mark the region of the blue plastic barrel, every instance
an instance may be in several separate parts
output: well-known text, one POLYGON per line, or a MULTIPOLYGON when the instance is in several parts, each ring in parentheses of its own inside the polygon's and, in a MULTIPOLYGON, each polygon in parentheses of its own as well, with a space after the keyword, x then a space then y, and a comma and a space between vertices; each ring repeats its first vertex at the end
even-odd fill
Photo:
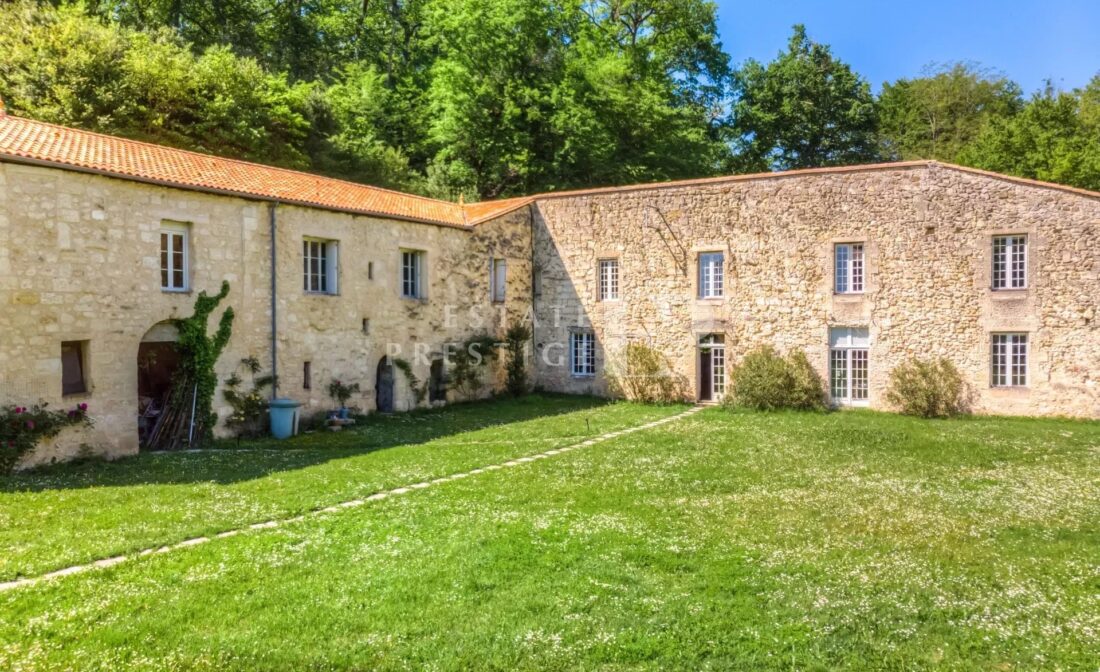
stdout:
POLYGON ((294 433, 295 417, 301 404, 293 399, 285 398, 279 398, 269 401, 270 417, 270 426, 272 435, 278 439, 287 439, 294 433))

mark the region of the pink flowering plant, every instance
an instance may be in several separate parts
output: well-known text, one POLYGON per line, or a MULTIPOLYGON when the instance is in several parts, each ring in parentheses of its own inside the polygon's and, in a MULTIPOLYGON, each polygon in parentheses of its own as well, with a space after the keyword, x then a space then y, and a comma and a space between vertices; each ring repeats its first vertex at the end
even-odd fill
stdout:
POLYGON ((81 403, 67 411, 51 411, 46 404, 27 406, 7 405, 0 408, 0 474, 10 473, 22 457, 32 451, 40 441, 55 436, 66 427, 76 425, 91 426, 92 422, 87 414, 88 408, 87 404, 81 403))

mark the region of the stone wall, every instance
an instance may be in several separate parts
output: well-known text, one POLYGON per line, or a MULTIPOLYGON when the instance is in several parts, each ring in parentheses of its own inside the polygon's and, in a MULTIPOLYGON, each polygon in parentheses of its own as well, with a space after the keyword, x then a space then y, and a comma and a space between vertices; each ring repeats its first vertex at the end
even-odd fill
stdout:
POLYGON ((598 371, 630 340, 646 341, 667 355, 677 371, 695 390, 698 337, 724 333, 729 357, 733 362, 758 345, 803 349, 823 376, 827 373, 829 327, 867 327, 870 334, 870 406, 882 409, 890 369, 909 357, 944 355, 958 364, 975 393, 976 409, 988 413, 1100 416, 1100 198, 933 165, 782 176, 678 186, 593 191, 538 199, 534 215, 538 287, 535 304, 538 383, 549 390, 606 393, 605 379, 572 378, 566 360, 568 331, 588 323, 597 336, 598 371), (1030 385, 1022 390, 990 387, 990 333, 1010 330, 1030 332, 1030 385), (1002 233, 1029 234, 1029 282, 1026 291, 991 291, 991 236, 1002 233), (864 242, 867 252, 867 290, 859 296, 836 295, 833 291, 833 243, 864 242), (726 284, 722 300, 697 299, 696 258, 700 251, 724 251, 726 284), (619 258, 621 300, 597 301, 597 259, 619 258))
MULTIPOLYGON (((216 291, 224 279, 232 288, 224 304, 237 312, 231 342, 218 363, 219 380, 229 377, 243 357, 256 356, 266 371, 270 369, 270 244, 267 204, 233 197, 210 195, 49 168, 0 162, 0 404, 47 402, 56 409, 88 402, 95 427, 87 431, 69 430, 27 459, 27 465, 70 457, 86 449, 111 458, 137 452, 137 349, 144 336, 160 322, 190 314, 198 290, 216 291), (168 293, 160 290, 159 233, 164 221, 186 223, 190 232, 191 293, 168 293), (88 393, 62 397, 60 348, 63 341, 87 341, 88 393)), ((504 321, 523 318, 530 310, 531 247, 529 215, 526 208, 469 230, 279 205, 276 210, 278 237, 278 364, 282 394, 304 401, 307 411, 331 407, 326 390, 331 378, 360 383, 363 393, 350 404, 372 409, 377 361, 388 351, 409 361, 421 381, 428 380, 429 358, 440 353, 444 343, 485 332, 497 335, 504 321), (333 239, 339 243, 339 294, 331 297, 305 294, 302 277, 302 237, 333 239), (428 258, 428 293, 422 302, 399 297, 400 248, 423 250, 428 258), (498 305, 489 300, 489 260, 492 255, 508 259, 507 301, 498 305), (312 361, 312 390, 303 390, 303 361, 312 361), (370 319, 369 334, 363 332, 363 318, 370 319)), ((398 372, 397 408, 410 408, 416 400, 398 372)), ((230 412, 218 393, 214 407, 222 419, 230 412)))

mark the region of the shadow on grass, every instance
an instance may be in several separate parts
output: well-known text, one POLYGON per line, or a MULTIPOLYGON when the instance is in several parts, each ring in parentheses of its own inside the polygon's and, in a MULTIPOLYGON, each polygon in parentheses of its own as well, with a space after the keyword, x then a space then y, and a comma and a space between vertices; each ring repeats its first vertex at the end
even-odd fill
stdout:
POLYGON ((458 404, 391 415, 373 415, 359 418, 359 424, 340 432, 321 431, 281 441, 270 438, 243 441, 221 440, 214 449, 195 452, 145 453, 113 461, 89 460, 40 467, 0 478, 0 492, 22 492, 151 484, 182 484, 200 482, 228 484, 399 446, 421 444, 448 436, 598 408, 608 404, 608 400, 590 397, 539 394, 516 399, 507 398, 458 404))

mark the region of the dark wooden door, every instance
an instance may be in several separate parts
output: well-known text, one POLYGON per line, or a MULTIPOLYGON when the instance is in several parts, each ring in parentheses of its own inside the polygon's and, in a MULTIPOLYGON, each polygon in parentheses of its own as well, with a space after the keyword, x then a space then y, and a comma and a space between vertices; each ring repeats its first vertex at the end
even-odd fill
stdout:
POLYGON ((376 383, 376 407, 379 412, 389 413, 394 411, 394 368, 387 357, 383 357, 380 361, 377 368, 376 383))
POLYGON ((713 350, 710 348, 701 348, 700 353, 699 380, 699 401, 712 401, 714 397, 713 384, 713 350))

